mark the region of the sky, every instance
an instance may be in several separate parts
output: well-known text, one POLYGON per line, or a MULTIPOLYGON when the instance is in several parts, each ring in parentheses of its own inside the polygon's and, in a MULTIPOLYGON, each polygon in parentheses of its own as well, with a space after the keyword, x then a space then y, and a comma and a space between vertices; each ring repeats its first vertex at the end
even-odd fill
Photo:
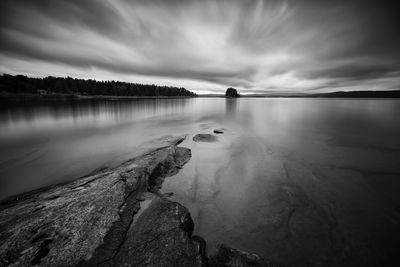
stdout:
POLYGON ((131 0, 125 0, 0 0, 0 73, 19 74, 37 77, 52 76, 114 80, 184 87, 197 93, 222 93, 229 87, 236 87, 241 94, 261 93, 309 93, 358 90, 400 90, 400 10, 395 1, 352 0, 131 0))

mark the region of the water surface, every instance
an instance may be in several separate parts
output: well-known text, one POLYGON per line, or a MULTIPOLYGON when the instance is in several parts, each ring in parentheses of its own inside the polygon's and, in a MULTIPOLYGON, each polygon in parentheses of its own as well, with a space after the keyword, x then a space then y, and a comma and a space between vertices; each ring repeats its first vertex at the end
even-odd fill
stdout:
POLYGON ((175 193, 173 198, 189 208, 195 223, 195 233, 205 238, 211 252, 220 241, 237 248, 254 252, 287 265, 381 265, 395 255, 400 233, 400 181, 400 126, 398 119, 400 112, 400 101, 388 99, 247 98, 235 99, 210 98, 182 99, 78 100, 44 102, 33 105, 7 104, 0 109, 0 198, 76 178, 102 166, 112 166, 159 145, 169 135, 186 135, 187 139, 180 145, 191 148, 193 157, 181 172, 165 181, 162 191, 175 193), (195 143, 191 138, 198 133, 211 133, 218 127, 226 130, 215 143, 195 143))

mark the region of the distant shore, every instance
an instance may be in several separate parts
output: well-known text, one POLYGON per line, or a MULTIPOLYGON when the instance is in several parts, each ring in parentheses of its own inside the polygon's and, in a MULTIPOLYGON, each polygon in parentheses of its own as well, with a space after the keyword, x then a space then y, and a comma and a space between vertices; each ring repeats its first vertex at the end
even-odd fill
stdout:
POLYGON ((138 99, 161 98, 193 98, 197 96, 135 96, 101 95, 91 95, 69 94, 54 93, 46 94, 38 94, 18 93, 0 92, 0 98, 26 98, 49 99, 138 99))
MULTIPOLYGON (((400 98, 400 90, 393 90, 389 91, 350 91, 346 92, 344 91, 340 91, 325 93, 317 93, 313 94, 303 93, 285 93, 263 94, 246 94, 248 95, 242 94, 239 96, 242 98, 400 98)), ((203 95, 198 95, 198 97, 210 97, 225 98, 225 95, 221 94, 222 95, 216 94, 205 94, 203 95)))

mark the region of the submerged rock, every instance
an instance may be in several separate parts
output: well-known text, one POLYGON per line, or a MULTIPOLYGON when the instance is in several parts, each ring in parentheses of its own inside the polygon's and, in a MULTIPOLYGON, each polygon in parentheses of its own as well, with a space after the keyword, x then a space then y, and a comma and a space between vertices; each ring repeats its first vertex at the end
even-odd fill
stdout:
POLYGON ((193 137, 193 141, 198 142, 215 142, 219 139, 215 136, 210 134, 198 134, 193 137))
POLYGON ((218 252, 214 255, 210 257, 209 262, 209 267, 251 267, 278 267, 282 265, 268 261, 262 258, 255 254, 252 254, 242 251, 228 247, 222 244, 219 248, 218 252))
POLYGON ((214 129, 213 133, 214 132, 216 134, 223 134, 224 132, 224 130, 222 129, 214 129))

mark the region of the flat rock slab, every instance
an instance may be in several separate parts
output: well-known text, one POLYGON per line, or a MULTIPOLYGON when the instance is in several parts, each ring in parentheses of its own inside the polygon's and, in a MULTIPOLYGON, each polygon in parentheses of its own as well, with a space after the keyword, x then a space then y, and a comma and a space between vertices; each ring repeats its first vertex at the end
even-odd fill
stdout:
MULTIPOLYGON (((191 153, 189 149, 172 145, 164 147, 130 160, 113 169, 101 171, 68 183, 49 187, 14 197, 0 203, 0 266, 28 266, 32 265, 49 266, 72 266, 96 261, 97 264, 110 262, 124 258, 119 256, 125 241, 134 217, 140 207, 141 194, 148 191, 158 192, 155 187, 160 179, 176 174, 191 157, 191 153)), ((184 210, 176 205, 176 216, 183 218, 184 210)), ((159 208, 169 207, 166 203, 159 208)), ((178 225, 176 231, 181 231, 178 225)), ((134 239, 136 243, 140 239, 134 239)), ((192 248, 194 252, 195 243, 192 248)))
POLYGON ((198 142, 214 142, 218 141, 218 137, 210 134, 198 134, 193 137, 193 141, 198 142))

